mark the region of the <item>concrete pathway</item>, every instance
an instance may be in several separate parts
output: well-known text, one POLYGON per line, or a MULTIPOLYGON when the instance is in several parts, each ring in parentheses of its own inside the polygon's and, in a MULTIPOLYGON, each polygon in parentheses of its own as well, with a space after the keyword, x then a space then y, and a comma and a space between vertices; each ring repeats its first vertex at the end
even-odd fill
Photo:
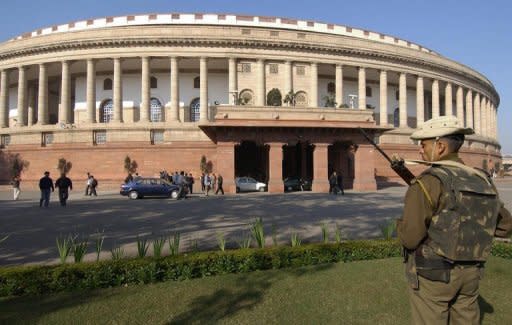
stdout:
MULTIPOLYGON (((347 190, 345 196, 302 192, 279 194, 255 193, 206 197, 201 194, 193 194, 190 199, 177 201, 169 199, 151 198, 133 201, 121 196, 116 192, 100 192, 98 197, 85 197, 82 191, 72 193, 67 207, 60 207, 55 192, 49 208, 39 208, 39 193, 35 191, 23 191, 19 201, 12 201, 12 191, 7 188, 0 189, 0 239, 9 234, 9 239, 0 244, 0 265, 8 265, 58 262, 58 254, 55 242, 57 237, 75 234, 85 237, 91 237, 98 231, 103 231, 106 237, 100 258, 111 258, 110 249, 121 245, 127 255, 135 256, 137 236, 146 237, 150 240, 179 232, 181 236, 181 251, 190 250, 195 243, 202 249, 216 249, 217 234, 224 234, 229 247, 238 247, 237 243, 240 239, 249 235, 250 224, 259 216, 263 219, 268 246, 272 244, 271 228, 275 227, 279 244, 288 243, 292 232, 297 232, 304 242, 321 242, 321 223, 327 223, 330 231, 330 239, 334 241, 334 229, 337 224, 348 239, 374 238, 380 236, 380 225, 400 216, 405 187, 393 187, 366 194, 347 190)), ((508 208, 512 209, 512 180, 498 182, 498 188, 508 208)), ((86 260, 95 260, 94 245, 91 239, 86 260)), ((169 252, 167 243, 164 252, 169 252)))

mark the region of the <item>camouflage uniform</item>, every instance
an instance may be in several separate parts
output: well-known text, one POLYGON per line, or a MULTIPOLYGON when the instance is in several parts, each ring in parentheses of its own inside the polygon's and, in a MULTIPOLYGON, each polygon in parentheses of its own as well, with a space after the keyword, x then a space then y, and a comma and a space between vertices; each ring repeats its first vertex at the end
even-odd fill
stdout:
POLYGON ((480 319, 477 300, 479 292, 479 282, 483 274, 483 266, 489 254, 493 236, 507 237, 512 230, 512 217, 498 197, 496 189, 490 180, 480 172, 464 166, 456 153, 452 153, 443 157, 441 161, 432 161, 432 166, 416 179, 406 193, 403 217, 397 221, 399 239, 407 250, 406 267, 406 275, 409 285, 413 324, 478 324, 480 319))

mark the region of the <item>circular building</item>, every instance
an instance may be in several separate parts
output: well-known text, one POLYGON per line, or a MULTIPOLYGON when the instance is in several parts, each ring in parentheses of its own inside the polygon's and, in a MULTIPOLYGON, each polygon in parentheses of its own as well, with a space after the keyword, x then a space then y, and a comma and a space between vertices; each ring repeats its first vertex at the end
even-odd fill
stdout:
POLYGON ((173 13, 97 18, 39 29, 0 44, 0 120, 2 179, 8 180, 9 162, 16 155, 31 164, 22 174, 25 183, 35 184, 44 170, 56 171, 58 158, 64 158, 73 163, 71 178, 84 179, 88 171, 103 183, 118 184, 125 178, 124 160, 127 155, 138 163, 138 174, 154 176, 161 170, 190 172, 197 180, 202 166, 224 177, 224 189, 235 193, 235 176, 250 176, 267 183, 269 192, 283 192, 283 178, 295 176, 312 181, 313 191, 328 191, 328 176, 334 171, 342 174, 345 186, 357 190, 375 190, 379 184, 401 181, 357 129, 362 128, 390 154, 396 153, 408 158, 418 158, 418 145, 409 139, 410 134, 427 119, 442 115, 454 115, 477 132, 468 137, 461 151, 462 158, 471 166, 495 169, 501 158, 496 129, 499 97, 492 83, 482 74, 420 45, 376 32, 326 23, 271 17, 216 14, 179 14, 173 13))

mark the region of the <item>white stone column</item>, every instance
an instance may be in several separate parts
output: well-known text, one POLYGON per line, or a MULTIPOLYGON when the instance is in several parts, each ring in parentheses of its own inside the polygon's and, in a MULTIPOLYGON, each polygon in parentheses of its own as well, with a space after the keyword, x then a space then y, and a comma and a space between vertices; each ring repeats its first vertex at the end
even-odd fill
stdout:
POLYGON ((43 63, 39 65, 39 74, 38 97, 38 119, 37 124, 41 125, 45 125, 49 123, 48 100, 48 84, 47 65, 43 63))
POLYGON ((380 105, 379 114, 380 120, 379 122, 381 126, 387 126, 388 124, 388 119, 387 98, 387 71, 381 69, 380 74, 380 105))
POLYGON ((485 137, 488 135, 487 124, 487 113, 486 108, 487 104, 487 100, 483 95, 481 98, 480 108, 481 118, 481 131, 483 136, 485 137))
POLYGON ((28 87, 28 104, 27 125, 31 126, 35 124, 35 119, 36 99, 36 90, 34 85, 28 87))
POLYGON ((200 122, 203 123, 208 121, 208 76, 207 57, 201 57, 200 60, 200 122))
POLYGON ((141 94, 140 117, 140 122, 149 122, 150 120, 149 112, 150 106, 150 61, 149 57, 145 56, 141 58, 141 94))
POLYGON ((70 77, 69 61, 63 61, 62 64, 61 89, 60 100, 59 123, 67 124, 71 122, 70 115, 71 90, 70 77))
MULTIPOLYGON (((231 56, 228 60, 229 70, 229 81, 228 79, 229 87, 229 101, 231 105, 236 105, 235 99, 238 98, 237 81, 237 62, 236 58, 232 57, 231 56)), ((286 88, 286 80, 285 82, 285 90, 286 88)))
POLYGON ((171 121, 179 121, 179 74, 178 57, 171 57, 170 60, 171 71, 170 80, 170 91, 171 101, 170 99, 171 107, 170 105, 171 112, 170 117, 171 121))
POLYGON ((494 138, 494 139, 498 139, 498 133, 497 116, 497 108, 493 103, 492 109, 493 107, 493 128, 494 134, 493 132, 494 138))
POLYGON ((453 112, 453 107, 452 100, 453 102, 452 93, 452 86, 450 82, 447 82, 445 86, 445 115, 450 116, 454 115, 453 112))
POLYGON ((87 123, 96 123, 96 68, 94 59, 87 59, 86 93, 87 107, 87 123))
POLYGON ((491 120, 490 105, 491 107, 491 100, 489 97, 486 102, 486 114, 487 120, 486 118, 487 124, 487 137, 492 137, 491 120))
POLYGON ((439 83, 437 79, 434 79, 432 83, 432 118, 435 118, 440 116, 439 99, 439 83))
POLYGON ((466 95, 466 127, 474 128, 473 117, 473 105, 472 98, 473 98, 471 89, 468 89, 466 95))
POLYGON ((366 77, 365 68, 363 67, 359 67, 358 72, 358 103, 359 109, 363 110, 366 109, 366 77))
POLYGON ((113 122, 123 123, 123 105, 122 82, 122 73, 121 58, 114 58, 114 70, 113 93, 113 101, 114 111, 113 122))
POLYGON ((9 126, 9 86, 8 88, 9 79, 8 70, 1 70, 0 73, 0 128, 10 127, 9 126))
POLYGON ((310 66, 311 67, 310 84, 310 92, 311 92, 310 96, 309 107, 318 107, 318 65, 316 62, 312 62, 310 66))
POLYGON ((265 61, 262 59, 258 59, 256 64, 257 70, 256 91, 255 105, 258 106, 265 106, 266 102, 265 79, 265 61))
POLYGON ((335 68, 335 99, 337 107, 338 107, 343 104, 343 67, 341 64, 337 64, 335 68))
POLYGON ((407 118, 408 120, 407 111, 407 96, 406 77, 406 73, 401 72, 399 76, 399 116, 400 122, 399 124, 401 128, 405 128, 408 127, 407 118))
POLYGON ((474 98, 474 130, 476 134, 481 135, 482 135, 481 113, 481 110, 480 103, 481 105, 480 94, 478 93, 477 92, 474 98))
POLYGON ((417 128, 421 127, 423 124, 425 120, 424 111, 424 80, 422 76, 418 76, 417 78, 416 87, 416 103, 417 113, 416 111, 417 119, 417 128))
POLYGON ((463 90, 462 86, 457 86, 456 97, 456 111, 457 117, 459 121, 464 122, 464 114, 463 95, 463 90))
POLYGON ((293 90, 293 81, 292 66, 292 62, 290 61, 285 61, 284 66, 284 90, 283 99, 289 93, 293 90))
POLYGON ((26 67, 22 66, 23 67, 19 67, 18 83, 18 87, 17 116, 17 126, 26 126, 26 100, 27 86, 26 71, 26 67))

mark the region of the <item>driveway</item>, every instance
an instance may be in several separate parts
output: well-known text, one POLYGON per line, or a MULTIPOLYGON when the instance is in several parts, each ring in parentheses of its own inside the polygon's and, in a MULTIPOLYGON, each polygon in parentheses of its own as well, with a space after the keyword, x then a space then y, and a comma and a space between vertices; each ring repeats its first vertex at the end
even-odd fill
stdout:
MULTIPOLYGON (((200 249, 216 249, 217 234, 223 234, 229 247, 238 247, 237 243, 241 238, 249 235, 250 224, 260 216, 264 222, 267 245, 272 245, 272 228, 276 229, 277 238, 280 244, 289 243, 291 232, 297 232, 304 242, 321 242, 321 223, 329 225, 330 240, 334 242, 334 231, 336 224, 340 227, 346 239, 376 238, 380 236, 380 225, 400 216, 405 187, 391 187, 376 192, 364 193, 349 191, 343 196, 305 192, 278 194, 256 193, 206 197, 200 194, 195 194, 187 200, 155 199, 130 200, 114 192, 102 193, 97 197, 84 197, 81 192, 72 194, 67 207, 60 207, 54 192, 49 208, 39 208, 38 192, 22 192, 21 201, 12 201, 11 191, 7 189, 0 190, 0 238, 8 234, 9 238, 0 245, 0 265, 44 263, 58 263, 58 254, 55 242, 57 237, 75 233, 82 237, 89 237, 101 230, 106 235, 101 258, 110 258, 110 249, 121 245, 127 255, 135 255, 137 236, 145 237, 150 240, 179 232, 181 236, 181 251, 191 250, 196 243, 200 249)), ((512 182, 504 181, 497 184, 507 208, 512 209, 512 182)), ((94 246, 91 240, 86 261, 95 259, 94 246)), ((164 251, 168 252, 167 244, 164 251)))

